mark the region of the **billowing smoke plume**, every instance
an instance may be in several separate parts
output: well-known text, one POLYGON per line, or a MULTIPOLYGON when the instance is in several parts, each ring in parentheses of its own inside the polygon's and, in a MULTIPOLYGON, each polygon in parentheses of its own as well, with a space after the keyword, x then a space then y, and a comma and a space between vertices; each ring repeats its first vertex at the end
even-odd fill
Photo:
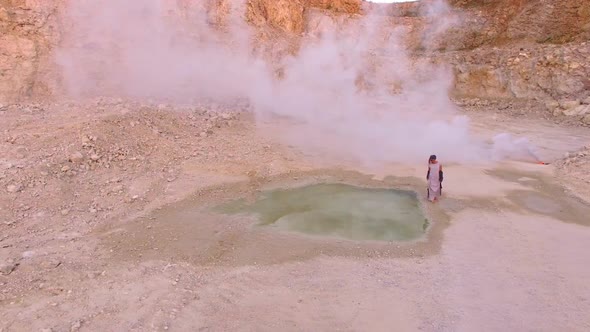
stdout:
MULTIPOLYGON (((411 59, 405 46, 406 29, 386 23, 387 16, 371 15, 337 28, 328 16, 319 19, 327 22, 325 31, 317 31, 304 39, 297 54, 270 63, 254 51, 254 34, 243 18, 244 4, 234 1, 222 27, 201 1, 144 0, 140 1, 98 0, 70 1, 68 20, 71 24, 65 32, 63 43, 56 54, 63 71, 65 84, 70 94, 80 97, 105 95, 144 99, 159 99, 184 103, 202 99, 225 101, 237 99, 248 99, 261 122, 276 115, 289 119, 281 138, 304 149, 318 151, 370 163, 386 161, 405 162, 423 161, 434 152, 446 161, 480 161, 492 158, 492 151, 469 134, 469 119, 457 115, 454 105, 447 96, 453 79, 451 69, 411 59), (281 68, 282 75, 277 75, 276 68, 281 68)), ((438 35, 450 25, 447 15, 440 15, 446 8, 442 2, 434 2, 436 6, 427 11, 431 26, 425 30, 438 35)), ((428 50, 432 36, 426 35, 423 41, 428 50)))

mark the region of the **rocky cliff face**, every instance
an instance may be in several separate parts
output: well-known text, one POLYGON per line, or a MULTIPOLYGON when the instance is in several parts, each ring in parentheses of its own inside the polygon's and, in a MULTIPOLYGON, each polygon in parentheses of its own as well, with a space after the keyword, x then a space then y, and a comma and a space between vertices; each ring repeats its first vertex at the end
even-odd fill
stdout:
POLYGON ((57 15, 59 6, 45 1, 3 0, 0 3, 0 100, 5 99, 11 100, 31 97, 49 93, 48 83, 50 79, 44 76, 51 70, 50 59, 51 50, 57 41, 60 32, 57 15))
MULTIPOLYGON (((585 1, 565 0, 558 3, 548 0, 449 0, 451 7, 447 8, 440 1, 426 0, 416 3, 392 5, 373 5, 357 0, 248 0, 245 9, 247 22, 256 27, 258 40, 267 45, 285 44, 287 52, 297 52, 299 40, 328 27, 340 29, 362 15, 371 12, 389 17, 387 29, 395 26, 407 28, 405 40, 413 58, 452 64, 456 78, 453 92, 457 96, 488 98, 518 98, 548 100, 583 100, 590 92, 590 61, 590 3, 585 1), (441 27, 429 25, 433 17, 449 17, 441 27), (427 29, 440 29, 440 35, 427 29), (427 45, 424 41, 432 36, 427 45)), ((20 100, 61 94, 61 80, 52 51, 56 46, 63 42, 62 33, 68 29, 62 16, 66 2, 34 0, 0 0, 0 100, 20 100)), ((222 24, 229 0, 209 0, 207 4, 212 23, 222 24)), ((191 0, 176 0, 179 6, 190 6, 191 0)))

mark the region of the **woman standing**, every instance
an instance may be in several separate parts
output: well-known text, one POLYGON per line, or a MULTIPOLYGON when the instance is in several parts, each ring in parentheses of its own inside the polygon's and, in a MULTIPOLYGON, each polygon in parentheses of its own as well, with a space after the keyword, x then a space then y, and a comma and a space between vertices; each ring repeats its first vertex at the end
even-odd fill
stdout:
POLYGON ((437 160, 436 155, 430 155, 427 176, 428 187, 427 191, 428 195, 428 200, 432 202, 437 202, 442 193, 442 189, 443 173, 442 166, 437 160))

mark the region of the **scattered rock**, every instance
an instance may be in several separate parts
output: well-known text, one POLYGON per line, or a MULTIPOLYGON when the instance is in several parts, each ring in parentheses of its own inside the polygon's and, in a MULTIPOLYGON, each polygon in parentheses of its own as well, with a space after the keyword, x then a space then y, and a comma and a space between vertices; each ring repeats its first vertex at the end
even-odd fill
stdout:
POLYGON ((575 109, 577 113, 577 115, 583 115, 590 114, 590 105, 582 105, 576 108, 575 109))
POLYGON ((24 147, 20 147, 16 149, 16 157, 19 159, 23 159, 27 156, 28 152, 26 148, 24 147))
POLYGON ((70 210, 68 209, 62 209, 61 211, 61 215, 66 216, 69 214, 70 210))
POLYGON ((122 192, 124 187, 121 185, 117 185, 112 188, 111 189, 111 193, 118 193, 122 192))
POLYGON ((92 272, 87 273, 87 277, 90 279, 94 279, 100 276, 105 274, 105 272, 96 271, 92 271, 92 272))
POLYGON ((568 109, 563 111, 564 114, 568 116, 577 116, 584 115, 590 113, 590 105, 581 105, 574 108, 568 109))
POLYGON ((199 136, 203 138, 206 138, 208 136, 207 132, 204 131, 200 133, 199 136))
POLYGON ((70 156, 69 160, 70 162, 77 163, 82 162, 84 159, 84 155, 80 152, 75 152, 70 156))
POLYGON ((62 167, 61 170, 63 172, 68 172, 71 168, 68 166, 66 165, 62 167))
POLYGON ((56 238, 59 240, 73 240, 77 239, 81 237, 81 234, 77 232, 73 232, 69 233, 63 233, 59 234, 56 238))
POLYGON ((590 114, 586 114, 581 120, 581 122, 587 125, 590 125, 590 114))
POLYGON ((590 96, 588 97, 581 102, 586 105, 590 105, 590 96))
POLYGON ((560 102, 560 106, 565 110, 569 110, 577 107, 580 105, 580 101, 578 100, 572 100, 574 101, 569 100, 567 101, 562 101, 560 102))
POLYGON ((100 156, 96 154, 92 154, 90 157, 91 160, 94 161, 98 161, 100 158, 100 156))
POLYGON ((558 102, 554 100, 550 100, 546 102, 545 103, 545 107, 546 107, 548 111, 553 112, 557 109, 559 108, 559 102, 558 102))
POLYGON ((48 260, 41 263, 41 266, 45 269, 52 269, 56 268, 62 264, 63 263, 59 260, 53 259, 49 260, 48 260))
POLYGON ((10 193, 16 193, 22 191, 23 188, 21 184, 11 184, 6 187, 6 191, 10 193))
POLYGON ((14 262, 9 260, 8 262, 0 264, 0 274, 5 275, 9 275, 17 268, 18 264, 19 263, 14 262))
POLYGON ((558 107, 559 108, 555 108, 552 112, 553 116, 560 116, 564 115, 564 114, 563 110, 558 107))
POLYGON ((71 325, 70 331, 73 332, 78 331, 82 326, 82 321, 80 320, 74 321, 71 325))

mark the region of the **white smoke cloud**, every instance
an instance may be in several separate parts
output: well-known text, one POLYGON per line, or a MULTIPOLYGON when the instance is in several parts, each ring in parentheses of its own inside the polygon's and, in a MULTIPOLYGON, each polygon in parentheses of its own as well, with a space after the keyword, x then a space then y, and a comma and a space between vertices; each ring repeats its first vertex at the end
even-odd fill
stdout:
MULTIPOLYGON (((434 153, 446 161, 471 162, 492 159, 492 151, 482 142, 470 136, 468 119, 457 114, 456 108, 447 95, 454 81, 450 68, 412 60, 404 46, 405 29, 388 25, 380 15, 368 15, 358 22, 306 39, 297 54, 279 61, 284 73, 281 79, 275 78, 274 67, 253 52, 253 32, 243 19, 244 5, 235 0, 225 29, 218 29, 211 21, 211 15, 200 2, 155 0, 131 1, 109 0, 81 0, 70 2, 67 18, 71 25, 64 32, 64 41, 56 52, 68 93, 77 97, 102 96, 117 96, 142 99, 160 99, 184 103, 202 99, 224 101, 247 97, 259 119, 268 119, 280 114, 298 124, 286 127, 281 138, 306 150, 317 151, 369 163, 382 162, 421 162, 434 153)), ((440 34, 449 23, 437 21, 432 14, 433 33, 440 34)), ((438 13, 446 7, 437 2, 431 13, 438 13)))
POLYGON ((516 138, 507 133, 502 133, 493 137, 492 156, 495 160, 503 160, 507 159, 511 160, 536 163, 541 162, 536 151, 527 138, 516 138))

